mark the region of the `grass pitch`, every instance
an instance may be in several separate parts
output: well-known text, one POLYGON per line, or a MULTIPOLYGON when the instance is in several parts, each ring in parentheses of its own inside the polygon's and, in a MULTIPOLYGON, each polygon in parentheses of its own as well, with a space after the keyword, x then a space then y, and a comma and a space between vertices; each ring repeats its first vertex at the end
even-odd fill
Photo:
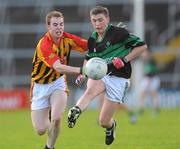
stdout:
MULTIPOLYGON (((58 139, 55 148, 64 149, 180 149, 180 109, 166 110, 161 110, 160 115, 153 117, 151 111, 149 110, 144 113, 144 115, 138 117, 138 120, 136 124, 132 124, 129 122, 129 118, 126 113, 118 111, 115 116, 118 125, 116 131, 116 138, 112 145, 108 146, 104 144, 104 129, 98 126, 97 121, 98 115, 96 111, 88 109, 87 111, 83 113, 77 122, 76 127, 71 129, 67 127, 67 111, 64 116, 61 135, 58 139)), ((42 136, 37 136, 31 125, 30 111, 25 110, 23 111, 18 111, 0 112, 0 149, 43 149, 46 142, 46 135, 42 136)))

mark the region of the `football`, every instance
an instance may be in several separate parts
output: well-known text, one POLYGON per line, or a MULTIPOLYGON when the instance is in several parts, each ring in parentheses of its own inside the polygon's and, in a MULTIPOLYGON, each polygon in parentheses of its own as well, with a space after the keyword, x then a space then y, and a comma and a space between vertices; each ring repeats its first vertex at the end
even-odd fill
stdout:
POLYGON ((87 76, 92 79, 94 80, 98 80, 102 78, 107 74, 107 70, 108 70, 106 61, 104 59, 96 57, 93 57, 95 58, 90 58, 92 59, 88 60, 85 66, 85 71, 87 76))

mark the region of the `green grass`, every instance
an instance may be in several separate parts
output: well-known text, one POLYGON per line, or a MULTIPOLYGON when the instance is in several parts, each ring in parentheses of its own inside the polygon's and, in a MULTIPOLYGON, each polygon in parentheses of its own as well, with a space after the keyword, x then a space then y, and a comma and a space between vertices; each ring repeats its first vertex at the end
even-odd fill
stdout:
MULTIPOLYGON (((56 149, 120 149, 180 149, 180 109, 175 109, 171 110, 162 110, 159 116, 153 118, 150 110, 146 111, 142 116, 138 117, 137 123, 133 125, 129 123, 129 119, 127 115, 123 112, 116 112, 115 118, 118 124, 116 131, 116 139, 111 146, 106 146, 104 143, 104 129, 100 128, 97 123, 98 114, 92 110, 88 110, 82 114, 76 125, 76 127, 72 129, 68 128, 66 120, 67 118, 67 113, 65 113, 63 122, 61 136, 57 139, 56 149)), ((30 111, 11 111, 7 112, 0 112, 0 149, 43 149, 46 142, 46 135, 42 136, 37 136, 31 125, 30 111)))

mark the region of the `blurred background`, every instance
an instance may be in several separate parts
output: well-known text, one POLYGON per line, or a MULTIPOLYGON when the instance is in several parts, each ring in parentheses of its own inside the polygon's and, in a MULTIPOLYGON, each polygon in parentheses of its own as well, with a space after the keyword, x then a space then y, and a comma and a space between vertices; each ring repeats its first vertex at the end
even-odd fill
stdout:
MULTIPOLYGON (((29 90, 30 84, 31 64, 34 51, 37 43, 41 36, 46 32, 45 23, 45 15, 51 10, 59 10, 64 14, 65 20, 65 31, 73 33, 87 39, 91 33, 92 29, 89 18, 89 10, 96 5, 103 5, 109 9, 112 24, 116 25, 120 21, 126 25, 130 32, 135 34, 144 39, 151 50, 155 61, 158 67, 158 76, 160 77, 161 83, 160 89, 158 92, 158 98, 160 102, 160 106, 168 108, 180 107, 180 0, 42 0, 0 0, 0 110, 12 109, 28 107, 29 105, 29 90)), ((139 85, 138 83, 142 76, 141 63, 141 59, 140 59, 133 63, 134 71, 132 79, 132 86, 127 97, 127 103, 130 105, 134 105, 136 100, 138 100, 139 85)), ((86 85, 84 85, 80 88, 77 88, 74 83, 76 76, 68 76, 69 87, 71 91, 70 96, 69 105, 73 105, 78 98, 82 93, 86 85)), ((70 65, 77 66, 81 66, 83 61, 83 56, 77 53, 72 52, 71 55, 70 65)), ((95 106, 96 104, 91 105, 95 106)))

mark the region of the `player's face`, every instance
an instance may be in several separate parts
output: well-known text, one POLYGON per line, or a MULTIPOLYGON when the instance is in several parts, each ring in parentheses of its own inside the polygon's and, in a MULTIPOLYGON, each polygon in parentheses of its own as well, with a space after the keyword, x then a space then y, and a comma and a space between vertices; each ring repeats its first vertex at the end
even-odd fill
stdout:
POLYGON ((105 32, 106 28, 108 25, 109 21, 109 17, 107 17, 103 14, 98 14, 96 15, 91 15, 91 22, 94 29, 99 35, 101 35, 105 32))
POLYGON ((48 26, 48 30, 53 38, 57 40, 61 37, 64 31, 64 19, 60 17, 52 17, 50 21, 50 24, 48 26))

